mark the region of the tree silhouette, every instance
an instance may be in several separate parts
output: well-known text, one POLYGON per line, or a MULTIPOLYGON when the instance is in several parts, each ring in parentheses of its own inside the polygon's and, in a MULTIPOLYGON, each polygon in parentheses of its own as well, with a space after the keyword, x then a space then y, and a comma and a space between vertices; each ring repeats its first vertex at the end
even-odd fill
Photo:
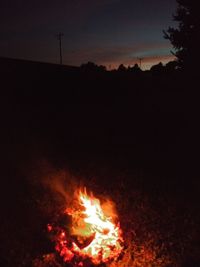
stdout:
POLYGON ((137 73, 137 74, 142 72, 142 71, 138 64, 136 63, 134 66, 129 68, 129 70, 135 73, 137 73))
POLYGON ((195 68, 200 58, 200 51, 199 49, 200 45, 200 41, 199 37, 200 33, 200 24, 198 2, 197 0, 177 0, 178 6, 175 15, 173 15, 174 20, 178 22, 178 28, 169 27, 167 31, 164 31, 164 37, 170 40, 172 44, 175 49, 174 55, 177 57, 179 66, 183 69, 187 70, 191 70, 195 68))
POLYGON ((79 67, 81 67, 81 69, 92 71, 106 71, 106 67, 102 65, 97 65, 94 63, 89 61, 88 63, 83 64, 79 67))
POLYGON ((127 68, 122 64, 120 64, 118 68, 118 72, 119 71, 123 72, 127 70, 127 68))
POLYGON ((177 61, 173 60, 174 61, 169 61, 165 66, 166 71, 171 73, 176 71, 178 66, 177 61))
POLYGON ((156 73, 159 74, 163 73, 164 69, 164 67, 162 63, 163 62, 161 62, 157 64, 152 66, 150 70, 152 73, 156 73))

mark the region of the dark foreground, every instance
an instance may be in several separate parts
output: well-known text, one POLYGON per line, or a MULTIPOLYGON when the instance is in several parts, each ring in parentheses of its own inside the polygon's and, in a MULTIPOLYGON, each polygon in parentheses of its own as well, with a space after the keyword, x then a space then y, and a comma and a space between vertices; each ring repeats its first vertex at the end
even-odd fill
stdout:
MULTIPOLYGON (((110 195, 118 205, 119 215, 124 230, 127 234, 126 238, 131 242, 130 232, 135 232, 134 239, 136 244, 149 247, 162 257, 174 259, 170 266, 200 266, 200 235, 199 231, 200 207, 200 189, 198 156, 199 152, 199 116, 197 87, 198 78, 175 72, 155 72, 135 73, 119 71, 109 72, 46 64, 0 59, 1 83, 1 161, 2 165, 1 176, 1 199, 0 246, 2 266, 30 266, 35 259, 53 251, 45 231, 48 221, 58 208, 47 212, 53 201, 47 189, 38 182, 43 176, 56 174, 62 171, 72 173, 93 190, 110 195)), ((155 261, 148 266, 169 266, 168 262, 155 261)))

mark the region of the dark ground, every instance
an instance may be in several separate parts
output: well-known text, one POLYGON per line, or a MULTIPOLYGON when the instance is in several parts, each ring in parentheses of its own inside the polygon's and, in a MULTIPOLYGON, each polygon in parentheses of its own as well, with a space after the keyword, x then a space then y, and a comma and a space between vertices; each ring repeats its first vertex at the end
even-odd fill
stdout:
MULTIPOLYGON (((199 259, 200 239, 198 226, 200 217, 199 145, 199 100, 197 91, 199 78, 175 72, 147 72, 138 74, 126 72, 110 72, 98 71, 40 63, 11 60, 0 58, 1 86, 1 161, 2 165, 1 176, 1 203, 2 207, 0 229, 0 250, 2 254, 3 266, 27 266, 26 257, 35 257, 46 251, 48 247, 43 228, 46 223, 46 219, 38 210, 35 199, 36 190, 30 182, 29 173, 34 171, 40 160, 47 162, 56 169, 67 169, 79 176, 88 177, 89 184, 91 177, 95 177, 99 188, 103 188, 108 192, 117 191, 123 180, 123 192, 118 193, 124 196, 137 191, 151 202, 152 209, 161 214, 168 204, 176 210, 174 217, 178 218, 174 227, 181 231, 177 236, 184 235, 186 229, 181 227, 185 218, 190 218, 190 222, 184 226, 193 236, 183 253, 182 266, 200 266, 199 259)), ((173 239, 178 242, 178 237, 174 235, 173 239)), ((165 215, 160 216, 164 222, 165 215)))

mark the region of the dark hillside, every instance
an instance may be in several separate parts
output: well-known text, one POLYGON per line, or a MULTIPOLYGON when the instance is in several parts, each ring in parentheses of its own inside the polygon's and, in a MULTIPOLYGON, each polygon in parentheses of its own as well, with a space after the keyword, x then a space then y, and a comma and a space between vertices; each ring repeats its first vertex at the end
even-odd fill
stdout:
MULTIPOLYGON (((14 257, 15 266, 20 266, 23 255, 31 251, 32 257, 36 257, 39 253, 43 253, 41 247, 48 248, 44 234, 39 235, 46 222, 44 216, 39 213, 33 194, 41 194, 40 190, 36 193, 30 185, 27 178, 34 170, 39 162, 47 161, 51 165, 58 169, 68 168, 73 172, 89 177, 97 177, 97 184, 101 187, 111 191, 118 188, 123 184, 124 188, 120 196, 137 189, 152 200, 151 205, 162 214, 165 201, 172 202, 177 210, 177 218, 189 214, 192 218, 196 239, 191 239, 188 246, 191 250, 188 257, 195 254, 198 247, 198 236, 195 230, 199 220, 199 200, 200 190, 198 158, 199 144, 198 119, 198 101, 194 87, 196 80, 184 76, 180 73, 156 72, 142 72, 137 74, 132 72, 96 70, 50 64, 0 58, 1 88, 1 161, 2 165, 1 202, 4 211, 2 219, 3 231, 0 235, 6 244, 2 250, 9 266, 13 263, 9 259, 14 257), (13 242, 13 249, 9 250, 9 244, 8 239, 13 242), (32 221, 39 221, 33 227, 32 221)), ((185 225, 180 230, 184 237, 185 225)), ((179 229, 180 223, 175 226, 175 231, 179 229)), ((126 199, 127 203, 131 204, 133 200, 126 199)), ((188 222, 187 229, 191 226, 188 222)), ((170 221, 169 224, 177 223, 170 221)))

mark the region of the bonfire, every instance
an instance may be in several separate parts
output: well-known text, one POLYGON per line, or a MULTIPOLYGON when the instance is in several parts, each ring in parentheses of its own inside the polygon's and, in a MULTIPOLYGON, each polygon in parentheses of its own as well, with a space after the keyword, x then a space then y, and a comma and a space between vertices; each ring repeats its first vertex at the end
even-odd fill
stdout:
POLYGON ((55 249, 57 253, 62 259, 64 263, 73 265, 74 266, 84 266, 105 264, 117 260, 121 254, 123 249, 123 243, 122 232, 114 206, 112 202, 107 200, 102 202, 92 194, 87 193, 86 189, 82 190, 78 190, 75 194, 75 198, 72 207, 67 207, 63 212, 62 218, 66 225, 59 225, 56 223, 48 224, 48 230, 51 235, 52 239, 55 244, 55 249))

